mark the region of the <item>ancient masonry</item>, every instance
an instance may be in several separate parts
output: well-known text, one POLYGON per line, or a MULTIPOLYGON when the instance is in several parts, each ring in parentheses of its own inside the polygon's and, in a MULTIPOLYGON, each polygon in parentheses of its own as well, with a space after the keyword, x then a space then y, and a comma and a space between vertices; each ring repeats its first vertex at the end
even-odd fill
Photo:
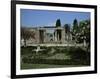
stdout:
POLYGON ((27 40, 27 43, 36 44, 65 44, 69 42, 70 41, 72 41, 72 34, 71 33, 67 33, 65 32, 65 28, 63 27, 58 27, 52 26, 54 27, 48 26, 50 27, 36 27, 28 29, 31 31, 34 31, 35 35, 35 38, 30 40, 27 40), (49 33, 46 31, 50 31, 51 30, 54 32, 49 33), (58 32, 59 30, 59 34, 58 32))
POLYGON ((41 27, 37 28, 34 28, 35 30, 36 35, 35 33, 36 44, 37 43, 62 43, 62 44, 67 42, 69 39, 71 41, 72 40, 72 36, 70 32, 70 34, 66 34, 65 32, 65 28, 61 27, 56 28, 54 27, 41 27), (49 35, 48 37, 47 33, 47 30, 54 30, 53 34, 52 32, 50 37, 49 35), (59 29, 60 33, 58 35, 57 33, 59 29), (50 41, 50 39, 51 39, 51 40, 50 41))

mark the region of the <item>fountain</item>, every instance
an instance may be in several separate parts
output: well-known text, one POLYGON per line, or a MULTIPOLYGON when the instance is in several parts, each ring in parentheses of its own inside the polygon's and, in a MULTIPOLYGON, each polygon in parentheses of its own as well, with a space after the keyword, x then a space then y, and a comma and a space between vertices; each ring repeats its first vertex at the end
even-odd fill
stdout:
POLYGON ((46 50, 44 49, 40 49, 40 45, 38 45, 36 49, 32 50, 33 51, 37 52, 36 53, 36 54, 40 51, 46 50))

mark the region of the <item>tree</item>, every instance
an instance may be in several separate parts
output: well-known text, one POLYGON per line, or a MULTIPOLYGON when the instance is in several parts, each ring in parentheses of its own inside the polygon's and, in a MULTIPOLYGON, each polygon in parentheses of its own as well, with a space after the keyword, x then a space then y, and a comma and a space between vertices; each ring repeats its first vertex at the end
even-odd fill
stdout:
POLYGON ((77 43, 78 39, 77 41, 78 36, 79 28, 77 19, 74 19, 73 23, 72 36, 76 43, 77 43))
POLYGON ((64 26, 65 30, 65 33, 69 33, 70 31, 70 25, 69 24, 65 24, 64 26))
POLYGON ((79 41, 82 42, 84 41, 85 42, 88 44, 88 48, 90 45, 90 20, 83 20, 85 21, 81 21, 80 24, 80 37, 79 41))
POLYGON ((72 33, 74 38, 77 43, 83 43, 85 47, 88 43, 88 49, 90 45, 90 20, 86 20, 82 21, 79 22, 79 26, 77 26, 77 20, 76 23, 74 19, 73 25, 74 23, 73 28, 73 32, 72 33))
POLYGON ((70 39, 69 40, 70 36, 70 25, 69 24, 65 24, 64 26, 65 30, 65 40, 69 41, 70 39))
POLYGON ((61 27, 61 23, 60 19, 57 19, 56 23, 56 27, 61 27))
MULTIPOLYGON (((57 34, 57 39, 58 41, 58 37, 60 41, 61 39, 61 30, 59 29, 56 30, 57 34)), ((61 27, 61 23, 60 19, 57 19, 56 24, 56 28, 61 27)))
POLYGON ((21 39, 24 39, 24 46, 26 46, 26 41, 31 38, 36 38, 34 36, 34 32, 30 31, 28 28, 22 27, 21 28, 21 39))
POLYGON ((77 19, 74 19, 73 24, 73 30, 77 30, 78 28, 78 23, 77 19))

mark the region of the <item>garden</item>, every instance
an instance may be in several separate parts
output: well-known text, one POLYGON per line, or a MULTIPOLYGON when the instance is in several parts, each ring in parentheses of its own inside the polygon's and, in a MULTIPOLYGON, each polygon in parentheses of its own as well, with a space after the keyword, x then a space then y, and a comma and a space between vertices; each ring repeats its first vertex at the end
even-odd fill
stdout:
POLYGON ((47 68, 53 68, 57 67, 55 68, 59 67, 57 68, 62 67, 76 67, 85 66, 89 66, 90 64, 90 52, 85 49, 83 48, 85 47, 77 47, 61 46, 54 46, 54 47, 52 46, 48 47, 44 46, 40 46, 40 49, 44 49, 41 51, 33 51, 38 48, 36 47, 38 46, 29 46, 25 47, 21 47, 21 69, 30 69, 34 68, 32 69, 47 68))

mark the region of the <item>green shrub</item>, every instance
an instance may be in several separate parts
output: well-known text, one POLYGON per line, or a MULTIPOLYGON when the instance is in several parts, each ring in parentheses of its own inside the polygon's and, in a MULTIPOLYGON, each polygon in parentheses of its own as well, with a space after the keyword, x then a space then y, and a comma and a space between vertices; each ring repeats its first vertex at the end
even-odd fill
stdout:
POLYGON ((22 55, 20 56, 23 57, 22 60, 22 62, 27 63, 42 64, 53 64, 64 65, 62 64, 67 65, 90 65, 90 52, 87 51, 82 49, 83 48, 77 47, 79 48, 75 47, 49 47, 42 46, 41 49, 46 49, 42 51, 40 51, 37 55, 36 52, 31 51, 34 49, 36 49, 36 46, 33 47, 22 47, 21 52, 22 55), (68 60, 69 59, 61 59, 63 60, 59 59, 45 59, 45 57, 49 57, 54 55, 58 53, 65 53, 65 54, 70 56, 72 58, 68 60), (52 48, 56 49, 55 50, 55 52, 50 54, 50 52, 52 48))
POLYGON ((86 52, 88 51, 81 49, 83 48, 71 48, 70 52, 69 50, 69 55, 71 55, 72 60, 74 60, 80 64, 89 65, 90 65, 90 52, 86 52))

